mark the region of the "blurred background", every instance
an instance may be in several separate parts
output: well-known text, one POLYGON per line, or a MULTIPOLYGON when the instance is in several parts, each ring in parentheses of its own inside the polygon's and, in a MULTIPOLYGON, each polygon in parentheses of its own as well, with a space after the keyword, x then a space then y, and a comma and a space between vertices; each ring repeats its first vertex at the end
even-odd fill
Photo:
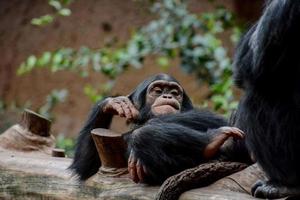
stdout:
MULTIPOLYGON (((52 120, 52 133, 57 139, 57 147, 64 148, 71 157, 75 139, 89 112, 95 102, 109 95, 126 95, 134 89, 136 85, 149 76, 161 72, 170 74, 179 80, 195 104, 201 107, 206 107, 226 116, 230 115, 231 111, 236 108, 240 91, 234 88, 232 80, 232 59, 235 46, 244 31, 259 17, 264 5, 264 0, 98 0, 0 0, 0 133, 17 122, 21 112, 25 107, 31 109, 47 117, 52 120)), ((119 119, 113 122, 113 129, 120 132, 124 131, 124 123, 119 119)))

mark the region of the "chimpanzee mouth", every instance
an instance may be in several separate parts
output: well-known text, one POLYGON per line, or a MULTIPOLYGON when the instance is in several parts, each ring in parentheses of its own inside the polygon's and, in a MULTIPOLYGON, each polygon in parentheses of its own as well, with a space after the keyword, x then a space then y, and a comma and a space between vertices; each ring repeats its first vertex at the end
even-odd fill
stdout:
POLYGON ((172 107, 173 109, 178 110, 180 109, 180 106, 178 102, 173 100, 167 100, 165 101, 164 101, 160 103, 155 105, 155 107, 168 106, 172 107))

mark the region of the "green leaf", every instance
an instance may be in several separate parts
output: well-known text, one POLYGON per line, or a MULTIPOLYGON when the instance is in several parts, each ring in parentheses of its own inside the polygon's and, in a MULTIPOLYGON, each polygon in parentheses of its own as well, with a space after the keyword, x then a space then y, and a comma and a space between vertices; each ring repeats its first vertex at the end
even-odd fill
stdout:
POLYGON ((26 73, 27 72, 28 72, 27 68, 25 63, 23 62, 20 66, 17 71, 17 75, 22 75, 26 73))
POLYGON ((37 66, 41 66, 39 67, 45 66, 50 64, 52 54, 51 56, 51 52, 44 52, 42 56, 39 58, 37 62, 37 66))
POLYGON ((31 24, 34 25, 38 26, 42 25, 42 20, 39 18, 34 18, 31 20, 31 24))
POLYGON ((97 93, 99 92, 95 89, 95 88, 90 85, 85 85, 84 88, 84 93, 93 103, 97 103, 96 102, 103 99, 104 98, 103 95, 97 93))
POLYGON ((165 68, 166 67, 169 65, 169 59, 166 57, 159 57, 157 60, 157 64, 161 67, 165 68))
POLYGON ((56 10, 60 10, 62 7, 61 3, 57 0, 49 0, 48 4, 55 8, 56 10))
POLYGON ((62 4, 65 5, 65 6, 70 4, 73 0, 61 0, 62 4))
POLYGON ((33 69, 33 68, 35 65, 37 61, 37 59, 34 55, 30 55, 32 56, 29 56, 26 62, 26 65, 28 69, 33 69))
POLYGON ((63 58, 63 54, 59 52, 56 52, 54 55, 52 60, 53 64, 54 65, 58 65, 62 62, 63 58))
POLYGON ((71 14, 71 10, 67 8, 62 8, 64 9, 59 10, 58 14, 62 16, 70 16, 71 14))
POLYGON ((88 72, 84 70, 85 71, 80 71, 80 76, 86 78, 84 77, 88 77, 89 73, 88 72))
POLYGON ((48 14, 49 15, 45 15, 38 18, 34 18, 31 20, 31 24, 33 25, 42 26, 46 25, 50 23, 54 20, 54 17, 53 16, 48 14))

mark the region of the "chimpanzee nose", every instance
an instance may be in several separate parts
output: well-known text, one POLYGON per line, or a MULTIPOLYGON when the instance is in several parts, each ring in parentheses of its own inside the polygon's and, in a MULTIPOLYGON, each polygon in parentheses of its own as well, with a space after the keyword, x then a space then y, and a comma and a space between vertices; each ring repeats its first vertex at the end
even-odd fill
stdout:
POLYGON ((163 97, 164 98, 171 99, 172 97, 172 95, 168 94, 163 94, 162 98, 163 97))

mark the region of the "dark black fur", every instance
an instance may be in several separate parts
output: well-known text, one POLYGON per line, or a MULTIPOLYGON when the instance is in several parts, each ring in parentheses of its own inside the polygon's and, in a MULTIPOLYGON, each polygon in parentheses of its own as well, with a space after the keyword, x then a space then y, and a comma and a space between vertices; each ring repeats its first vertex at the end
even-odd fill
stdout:
MULTIPOLYGON (((103 108, 107 102, 105 98, 104 100, 97 103, 92 110, 84 126, 80 132, 77 142, 75 152, 74 160, 70 167, 76 174, 78 174, 81 180, 85 180, 97 172, 101 164, 96 148, 91 135, 91 130, 97 128, 109 128, 113 117, 113 115, 102 113, 103 108)), ((139 117, 134 123, 134 125, 140 125, 144 124, 147 120, 153 117, 150 113, 150 108, 146 106, 145 101, 146 101, 145 97, 148 86, 154 81, 158 80, 162 80, 178 82, 177 80, 170 76, 166 74, 159 74, 150 77, 138 85, 136 89, 129 95, 129 98, 133 103, 137 109, 141 111, 139 117)), ((185 92, 183 94, 182 111, 185 111, 193 109, 193 106, 188 96, 187 96, 185 92)))
POLYGON ((269 178, 269 182, 265 183, 261 182, 254 186, 253 191, 254 195, 260 197, 274 198, 292 194, 300 194, 300 92, 300 0, 275 0, 270 1, 263 15, 256 25, 251 28, 241 41, 238 47, 234 62, 235 68, 235 80, 238 86, 246 91, 240 103, 237 114, 237 123, 235 125, 247 133, 246 142, 248 147, 264 170, 269 178))

